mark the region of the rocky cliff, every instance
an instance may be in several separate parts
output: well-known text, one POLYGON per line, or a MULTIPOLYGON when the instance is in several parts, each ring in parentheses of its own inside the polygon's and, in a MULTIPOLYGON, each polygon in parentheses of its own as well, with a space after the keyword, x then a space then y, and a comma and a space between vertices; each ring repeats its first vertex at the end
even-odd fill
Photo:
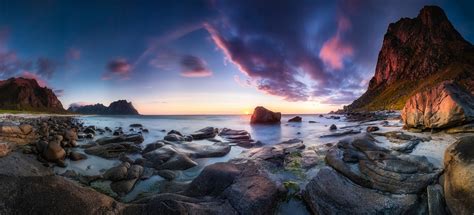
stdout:
POLYGON ((107 107, 102 104, 89 105, 81 106, 71 106, 68 108, 68 112, 69 111, 82 114, 88 114, 109 115, 139 115, 138 111, 135 109, 131 102, 127 102, 126 100, 120 100, 113 102, 107 107))
POLYGON ((349 110, 370 110, 393 109, 401 109, 409 97, 420 91, 446 80, 452 80, 472 92, 474 91, 474 46, 463 38, 450 22, 442 9, 436 6, 425 6, 416 18, 403 18, 397 22, 390 24, 384 38, 383 44, 379 54, 374 77, 370 81, 367 92, 344 109, 349 110))
POLYGON ((0 81, 0 109, 9 110, 41 111, 42 112, 65 112, 61 103, 56 96, 52 90, 46 87, 40 87, 36 80, 32 79, 20 78, 11 78, 6 80, 0 81))

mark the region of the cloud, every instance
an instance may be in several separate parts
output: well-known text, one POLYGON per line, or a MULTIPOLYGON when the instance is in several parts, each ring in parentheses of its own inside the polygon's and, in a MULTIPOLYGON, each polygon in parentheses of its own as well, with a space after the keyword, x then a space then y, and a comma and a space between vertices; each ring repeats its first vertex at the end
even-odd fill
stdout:
POLYGON ((102 80, 107 80, 111 79, 115 76, 119 77, 121 79, 128 79, 130 74, 132 70, 132 66, 129 63, 125 58, 118 58, 111 60, 106 66, 106 71, 103 75, 102 80))
POLYGON ((64 90, 62 89, 54 89, 53 91, 57 97, 61 97, 64 96, 64 90))
POLYGON ((29 71, 23 71, 20 76, 21 77, 29 79, 35 79, 39 86, 43 87, 47 87, 48 86, 47 81, 43 79, 39 76, 36 74, 29 71))
POLYGON ((79 60, 81 57, 81 50, 80 50, 76 48, 71 48, 73 47, 69 48, 66 54, 66 58, 69 60, 79 60))
POLYGON ((194 77, 205 77, 212 76, 212 71, 207 68, 207 65, 205 61, 200 58, 197 57, 192 55, 183 55, 180 61, 180 64, 183 70, 180 76, 193 78, 194 77))
POLYGON ((94 103, 86 102, 74 102, 76 103, 72 103, 68 106, 71 107, 80 107, 88 105, 92 105, 94 103))
POLYGON ((350 26, 350 22, 347 18, 341 17, 339 21, 338 29, 336 35, 335 35, 324 43, 319 53, 319 56, 324 63, 331 69, 340 70, 344 68, 343 61, 347 58, 353 55, 353 48, 350 44, 346 44, 341 40, 341 36, 350 26))
POLYGON ((37 69, 36 73, 48 79, 51 79, 54 73, 55 73, 58 66, 58 63, 49 58, 43 57, 41 57, 37 59, 36 64, 36 69, 37 69))

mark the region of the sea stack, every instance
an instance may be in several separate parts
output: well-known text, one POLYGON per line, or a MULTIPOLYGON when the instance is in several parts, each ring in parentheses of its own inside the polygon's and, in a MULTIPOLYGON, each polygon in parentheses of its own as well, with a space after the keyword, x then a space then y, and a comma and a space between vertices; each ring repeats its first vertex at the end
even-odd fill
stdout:
POLYGON ((273 112, 261 106, 257 106, 254 110, 254 111, 251 117, 251 123, 254 124, 275 124, 280 123, 281 117, 281 113, 279 112, 273 112))

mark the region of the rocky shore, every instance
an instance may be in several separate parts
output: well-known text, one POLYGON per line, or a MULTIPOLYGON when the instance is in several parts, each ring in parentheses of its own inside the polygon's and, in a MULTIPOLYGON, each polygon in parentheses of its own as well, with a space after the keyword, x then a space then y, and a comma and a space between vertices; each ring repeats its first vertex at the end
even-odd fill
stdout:
MULTIPOLYGON (((353 126, 327 126, 327 135, 320 136, 318 144, 306 143, 298 138, 275 144, 262 144, 252 138, 249 131, 207 127, 188 134, 173 130, 167 131, 164 138, 151 143, 144 144, 144 136, 150 131, 141 124, 135 123, 125 127, 110 128, 86 125, 76 117, 3 117, 0 126, 0 191, 1 199, 9 199, 0 206, 0 214, 27 214, 44 212, 78 214, 146 214, 158 211, 165 214, 273 214, 282 211, 281 207, 293 201, 298 202, 314 214, 369 214, 374 213, 469 214, 474 210, 470 204, 474 190, 466 190, 465 184, 472 183, 472 153, 474 137, 466 133, 448 134, 447 130, 436 133, 414 133, 402 130, 399 113, 387 111, 346 115, 327 115, 315 116, 312 121, 322 118, 342 118, 356 122, 353 126), (225 162, 219 162, 208 165, 193 179, 185 183, 175 180, 182 172, 197 166, 199 159, 223 157, 229 153, 232 147, 243 148, 242 154, 225 162), (168 182, 156 192, 145 192, 130 200, 123 201, 123 197, 134 191, 139 183, 156 176, 165 178, 168 182), (114 161, 114 165, 97 172, 80 172, 68 167, 77 161, 98 158, 114 161), (434 155, 428 150, 438 146, 442 150, 450 145, 443 155, 434 155), (332 136, 338 138, 336 142, 325 142, 325 136, 332 136)), ((308 118, 299 117, 288 122, 302 124, 308 118)), ((260 115, 272 115, 259 110, 260 115)))

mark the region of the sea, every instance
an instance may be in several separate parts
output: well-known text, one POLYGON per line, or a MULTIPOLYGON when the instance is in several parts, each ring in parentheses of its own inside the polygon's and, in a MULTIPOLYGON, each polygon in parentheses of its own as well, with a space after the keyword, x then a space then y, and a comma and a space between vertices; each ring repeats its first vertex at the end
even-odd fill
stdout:
MULTIPOLYGON (((297 115, 303 118, 303 122, 288 122, 294 115, 282 115, 281 124, 269 125, 250 125, 250 115, 181 115, 177 116, 167 115, 109 116, 78 116, 85 126, 93 125, 99 128, 109 127, 113 130, 121 126, 126 133, 130 128, 130 124, 139 123, 150 131, 143 134, 144 138, 143 147, 158 140, 162 140, 169 130, 177 130, 184 134, 190 134, 200 129, 211 126, 219 129, 228 128, 238 130, 245 130, 249 132, 253 140, 259 141, 264 145, 270 145, 297 138, 302 140, 307 147, 337 142, 341 137, 320 138, 323 135, 330 134, 329 127, 333 124, 340 128, 349 127, 356 127, 359 123, 346 121, 345 117, 340 115, 323 115, 315 114, 311 115, 297 115)), ((217 162, 225 162, 234 158, 238 158, 248 149, 233 145, 230 153, 223 157, 213 158, 205 158, 194 160, 200 165, 180 172, 179 176, 172 183, 157 175, 145 180, 139 181, 131 192, 125 196, 114 196, 122 201, 129 202, 141 197, 162 192, 168 186, 175 186, 180 183, 187 183, 193 180, 207 166, 217 162)), ((73 170, 83 175, 99 175, 109 168, 121 163, 117 160, 109 160, 88 154, 88 159, 80 161, 67 161, 68 167, 64 168, 55 167, 55 171, 60 174, 67 170, 73 170)), ((309 214, 301 200, 291 199, 280 205, 279 214, 309 214)), ((90 184, 95 189, 112 196, 116 195, 109 188, 109 181, 100 181, 90 184)), ((402 124, 398 120, 390 122, 394 127, 385 129, 392 130, 399 129, 402 124)), ((201 144, 212 144, 213 142, 205 140, 194 141, 201 144)), ((79 147, 72 150, 83 152, 83 150, 79 147)), ((85 145, 91 140, 78 142, 85 145)), ((140 157, 140 155, 131 155, 132 159, 140 157)), ((94 138, 101 138, 100 134, 94 138)))

